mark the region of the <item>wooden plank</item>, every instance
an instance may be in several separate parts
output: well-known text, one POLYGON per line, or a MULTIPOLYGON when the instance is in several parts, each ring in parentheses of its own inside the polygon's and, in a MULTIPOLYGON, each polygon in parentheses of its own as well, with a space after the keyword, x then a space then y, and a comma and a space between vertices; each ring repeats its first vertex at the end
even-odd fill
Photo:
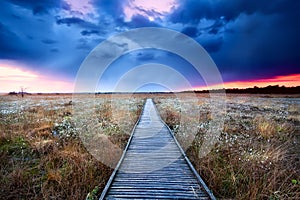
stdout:
POLYGON ((192 166, 171 131, 161 119, 152 100, 147 99, 140 117, 131 135, 122 157, 109 181, 101 195, 100 199, 189 199, 215 199, 213 195, 209 190, 201 178, 192 166))
POLYGON ((121 194, 117 195, 111 195, 106 197, 106 199, 116 199, 114 200, 121 199, 187 199, 191 200, 193 199, 204 200, 208 200, 211 198, 207 197, 189 196, 188 195, 184 196, 179 196, 181 197, 170 195, 155 195, 157 196, 149 195, 141 195, 123 194, 124 195, 121 194))

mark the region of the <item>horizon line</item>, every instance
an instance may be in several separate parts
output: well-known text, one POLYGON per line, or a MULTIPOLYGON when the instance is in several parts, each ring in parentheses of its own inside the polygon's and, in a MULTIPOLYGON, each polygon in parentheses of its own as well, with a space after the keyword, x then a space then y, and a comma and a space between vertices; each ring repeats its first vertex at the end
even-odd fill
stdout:
MULTIPOLYGON (((120 92, 110 91, 105 91, 85 92, 25 92, 22 94, 33 95, 31 94, 41 95, 54 94, 52 95, 59 94, 109 94, 160 94, 181 93, 189 93, 193 92, 200 93, 219 92, 224 91, 228 93, 230 90, 235 91, 240 91, 240 92, 244 91, 257 89, 258 90, 266 89, 272 87, 274 87, 285 90, 298 88, 300 85, 299 86, 295 86, 287 87, 283 85, 267 85, 269 86, 261 87, 257 87, 257 86, 245 88, 225 88, 205 89, 200 90, 198 89, 191 90, 173 91, 175 92, 169 91, 145 91, 129 92, 124 91, 120 92), (225 91, 227 90, 229 90, 229 91, 225 91)), ((10 92, 0 92, 0 94, 15 95, 21 94, 23 93, 19 91, 19 92, 12 91, 10 92)))

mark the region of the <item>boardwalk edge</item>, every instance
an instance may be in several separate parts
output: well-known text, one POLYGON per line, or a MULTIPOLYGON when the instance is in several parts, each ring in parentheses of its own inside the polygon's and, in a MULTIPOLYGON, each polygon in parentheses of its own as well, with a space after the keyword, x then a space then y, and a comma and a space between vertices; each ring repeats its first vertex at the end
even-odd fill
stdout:
MULTIPOLYGON (((186 155, 184 151, 177 140, 173 132, 166 123, 162 120, 160 115, 158 111, 156 105, 155 107, 156 111, 158 114, 160 119, 163 123, 168 129, 171 135, 175 141, 176 144, 180 150, 184 158, 187 162, 189 167, 190 168, 197 179, 198 181, 204 189, 205 191, 208 195, 211 200, 216 200, 215 196, 214 195, 210 189, 208 187, 204 181, 195 169, 190 161, 186 155)), ((153 101, 152 98, 151 100, 153 101)), ((154 101, 153 103, 155 104, 154 101)))
POLYGON ((103 191, 102 192, 100 197, 99 200, 103 200, 105 197, 113 181, 115 176, 121 165, 124 159, 130 144, 132 140, 133 135, 136 128, 136 127, 140 121, 142 114, 144 111, 146 100, 145 100, 143 108, 140 115, 133 128, 131 132, 131 134, 126 146, 120 159, 118 163, 110 177, 103 191))

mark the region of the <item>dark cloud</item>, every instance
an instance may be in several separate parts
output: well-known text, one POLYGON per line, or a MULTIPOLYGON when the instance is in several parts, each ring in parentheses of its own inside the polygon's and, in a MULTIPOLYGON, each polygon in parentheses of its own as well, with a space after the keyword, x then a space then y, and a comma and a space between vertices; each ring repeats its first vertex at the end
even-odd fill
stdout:
POLYGON ((53 53, 58 53, 59 51, 59 49, 57 48, 53 48, 49 50, 53 53))
POLYGON ((253 1, 247 1, 233 0, 229 1, 223 0, 210 1, 198 0, 187 0, 170 16, 169 20, 174 23, 191 24, 195 27, 199 26, 205 28, 199 28, 197 33, 192 31, 189 35, 189 29, 184 29, 180 32, 187 32, 189 36, 194 37, 210 53, 225 77, 231 80, 250 79, 261 78, 300 72, 300 54, 298 50, 300 43, 300 25, 298 21, 300 18, 300 1, 295 1, 275 0, 271 2, 267 0, 253 1), (203 25, 204 20, 209 21, 213 25, 203 25))
POLYGON ((220 32, 221 29, 224 28, 225 22, 221 19, 217 19, 219 20, 216 20, 214 24, 210 27, 207 29, 209 29, 208 33, 210 34, 214 34, 214 35, 220 32))
MULTIPOLYGON (((107 25, 107 23, 115 23, 115 26, 127 29, 129 28, 150 27, 154 27, 163 26, 159 24, 162 22, 159 22, 151 21, 146 17, 142 15, 137 15, 133 16, 130 22, 125 21, 124 16, 125 18, 125 15, 123 11, 123 6, 128 2, 125 0, 92 0, 93 5, 95 6, 98 11, 98 13, 105 14, 104 20, 108 16, 112 17, 110 22, 106 22, 101 19, 101 24, 107 25)), ((155 10, 149 11, 144 10, 140 8, 136 8, 134 9, 138 9, 149 16, 153 16, 153 14, 158 14, 155 10)))
POLYGON ((57 43, 57 41, 52 39, 44 39, 41 41, 45 44, 53 44, 57 43))
POLYGON ((201 18, 212 18, 213 14, 213 8, 212 1, 196 0, 190 0, 188 1, 184 1, 176 11, 172 13, 170 17, 170 21, 174 23, 184 23, 182 24, 192 23, 197 24, 201 18))
POLYGON ((94 47, 91 44, 89 50, 81 51, 76 51, 76 42, 80 36, 80 30, 82 30, 82 26, 87 26, 89 29, 90 23, 83 23, 82 25, 66 27, 56 25, 56 16, 60 16, 62 14, 60 8, 54 9, 46 15, 35 15, 32 13, 34 6, 30 6, 32 2, 15 1, 13 4, 12 1, 0 1, 1 12, 0 13, 0 65, 2 59, 8 59, 14 61, 22 66, 27 66, 29 70, 34 70, 40 73, 55 74, 61 74, 66 77, 73 78, 80 64, 89 51, 94 47))
POLYGON ((73 24, 83 24, 87 23, 87 22, 80 18, 76 17, 68 17, 70 18, 65 18, 57 19, 56 23, 59 25, 61 24, 65 24, 69 26, 73 24))
POLYGON ((19 36, 18 38, 17 34, 10 30, 9 30, 8 26, 7 26, 0 22, 0 58, 8 58, 13 57, 13 53, 21 51, 18 44, 20 41, 19 36), (13 41, 15 42, 12 42, 13 41))
POLYGON ((285 75, 293 72, 298 74, 300 71, 300 55, 298 50, 300 42, 298 35, 300 34, 300 30, 299 26, 295 26, 295 19, 282 14, 274 15, 268 15, 258 14, 246 15, 242 15, 234 21, 228 24, 229 31, 225 31, 224 35, 224 43, 221 49, 217 54, 213 56, 219 67, 225 74, 231 74, 231 78, 238 80, 239 79, 251 79, 260 78, 264 76, 270 77, 278 75, 285 75))
POLYGON ((158 12, 153 9, 149 10, 145 9, 144 8, 140 6, 141 7, 137 6, 135 6, 130 9, 133 9, 139 11, 140 14, 141 12, 141 15, 148 16, 153 18, 157 17, 161 17, 162 15, 162 13, 158 12))
POLYGON ((191 37, 197 37, 199 33, 197 28, 196 27, 188 26, 190 27, 186 27, 181 31, 184 35, 185 34, 191 37))
POLYGON ((155 56, 153 52, 137 51, 135 55, 134 56, 137 60, 142 61, 147 61, 152 60, 156 57, 155 56))
POLYGON ((121 26, 125 26, 131 28, 148 27, 157 27, 162 26, 157 23, 152 21, 151 21, 147 18, 141 15, 136 15, 134 16, 133 16, 130 22, 122 22, 124 21, 120 22, 119 20, 121 26))
POLYGON ((41 14, 47 14, 48 12, 48 10, 46 9, 49 9, 43 6, 37 6, 32 9, 34 10, 32 10, 34 15, 41 14))
POLYGON ((65 5, 64 1, 60 0, 37 0, 39 1, 33 0, 5 0, 19 6, 32 10, 32 13, 36 15, 37 14, 47 14, 49 10, 53 9, 54 8, 65 8, 66 3, 65 5))
MULTIPOLYGON (((91 0, 90 2, 97 14, 86 14, 71 9, 70 5, 61 0, 2 0, 0 4, 1 9, 0 16, 0 59, 20 60, 27 63, 31 66, 74 75, 84 58, 97 44, 116 33, 140 27, 164 27, 179 31, 193 38, 198 42, 210 53, 226 80, 236 80, 261 78, 292 73, 300 73, 300 54, 298 49, 300 45, 300 26, 298 20, 300 16, 300 1, 274 0, 254 0, 250 1, 236 0, 193 0, 179 1, 180 5, 175 11, 165 18, 157 19, 150 21, 148 17, 160 16, 155 10, 149 11, 137 8, 144 15, 137 15, 132 17, 131 21, 125 21, 123 9, 124 0, 91 0)), ((134 54, 136 64, 156 61, 159 57, 157 53, 143 52, 139 54, 134 54)), ((171 65, 173 61, 169 57, 164 59, 165 63, 171 65)))
POLYGON ((95 30, 83 30, 82 32, 81 30, 81 35, 85 36, 89 36, 94 34, 97 35, 99 34, 99 31, 95 30))
POLYGON ((205 49, 207 52, 212 53, 218 52, 222 46, 223 42, 223 38, 219 37, 215 38, 212 38, 200 41, 199 42, 205 49))
POLYGON ((122 8, 124 3, 126 3, 126 1, 122 0, 91 0, 92 4, 97 8, 99 13, 104 13, 107 15, 113 16, 113 18, 120 18, 122 14, 123 16, 123 12, 122 8))
POLYGON ((170 20, 177 23, 198 23, 200 19, 206 18, 207 19, 219 19, 222 17, 228 21, 236 19, 239 15, 244 13, 249 15, 257 12, 270 15, 270 14, 285 13, 294 13, 299 11, 300 2, 298 1, 274 0, 271 2, 268 0, 240 1, 242 0, 217 0, 213 1, 201 0, 188 0, 183 2, 179 8, 171 15, 170 20))
MULTIPOLYGON (((78 17, 67 17, 65 18, 58 18, 56 19, 56 23, 59 25, 65 25, 69 26, 73 25, 76 26, 86 29, 92 29, 92 33, 95 32, 95 28, 96 30, 100 28, 99 25, 97 25, 88 21, 82 19, 78 17)), ((83 35, 85 33, 89 34, 89 32, 85 31, 83 31, 83 35)))

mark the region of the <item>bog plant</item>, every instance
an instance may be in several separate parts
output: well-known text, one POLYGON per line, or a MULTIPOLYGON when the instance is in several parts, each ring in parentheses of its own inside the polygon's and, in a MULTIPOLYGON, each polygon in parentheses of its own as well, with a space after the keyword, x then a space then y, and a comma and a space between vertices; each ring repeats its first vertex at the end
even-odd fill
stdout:
POLYGON ((77 138, 78 136, 78 132, 72 119, 70 116, 65 116, 62 121, 63 122, 57 123, 55 123, 53 128, 52 133, 54 136, 58 136, 60 139, 67 140, 73 138, 77 138))
MULTIPOLYGON (((174 114, 174 106, 176 99, 160 98, 156 98, 155 101, 162 117, 170 127, 186 127, 187 130, 191 129, 189 124, 199 124, 199 130, 191 146, 187 149, 186 153, 196 169, 218 199, 300 199, 300 183, 299 179, 300 171, 300 161, 299 156, 300 152, 299 129, 297 128, 299 124, 299 113, 294 110, 287 110, 294 107, 291 102, 297 103, 289 99, 279 98, 258 98, 251 96, 237 96, 233 95, 228 97, 227 102, 227 112, 225 116, 225 123, 218 142, 208 155, 200 159, 198 155, 202 145, 201 136, 206 133, 207 129, 204 125, 209 121, 209 116, 204 114, 209 112, 206 102, 209 102, 208 98, 200 95, 199 100, 203 103, 193 102, 189 103, 200 106, 200 120, 190 119, 187 124, 183 119, 179 125, 179 115, 174 114)), ((176 136, 185 137, 185 133, 177 132, 176 136)), ((177 140, 183 145, 182 140, 177 140)), ((195 110, 190 110, 190 114, 195 110)), ((182 118, 186 117, 181 115, 182 118)))
POLYGON ((99 187, 98 186, 94 186, 96 187, 90 192, 88 194, 86 198, 86 200, 96 200, 98 195, 99 195, 99 187))
MULTIPOLYGON (((95 159, 86 149, 81 141, 78 137, 78 130, 76 129, 70 106, 71 97, 67 95, 40 96, 27 96, 23 99, 13 96, 0 96, 0 189, 0 199, 85 199, 89 191, 94 200, 100 194, 110 176, 112 169, 95 159)), ((136 104, 140 104, 142 100, 125 97, 116 101, 116 105, 124 104, 124 98, 127 103, 136 104)), ((113 138, 124 146, 127 142, 125 137, 116 133, 113 138)), ((105 104, 102 95, 101 98, 90 99, 100 105, 105 104)), ((86 102, 84 109, 88 109, 94 105, 86 102)), ((136 120, 140 112, 133 112, 136 120)), ((112 126, 111 121, 108 117, 108 127, 112 126)), ((128 123, 128 129, 132 129, 132 123, 128 123)), ((71 103, 77 104, 77 101, 71 103)), ((101 107, 99 112, 102 112, 101 107)))

